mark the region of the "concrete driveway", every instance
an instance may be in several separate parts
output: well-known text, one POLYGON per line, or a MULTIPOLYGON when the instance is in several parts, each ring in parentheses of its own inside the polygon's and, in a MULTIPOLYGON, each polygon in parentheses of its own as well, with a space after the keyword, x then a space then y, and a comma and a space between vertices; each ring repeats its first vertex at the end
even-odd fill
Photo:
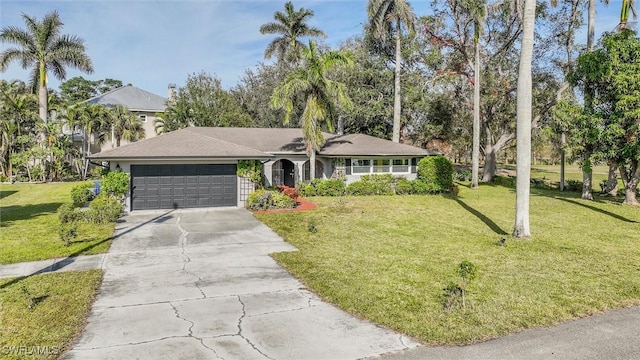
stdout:
POLYGON ((118 224, 115 238, 103 265, 105 276, 84 331, 75 345, 64 357, 70 359, 357 359, 415 347, 417 343, 404 336, 355 318, 320 300, 274 261, 268 254, 276 252, 297 250, 243 209, 207 209, 203 210, 178 210, 159 212, 137 212, 124 218, 125 222, 118 224))

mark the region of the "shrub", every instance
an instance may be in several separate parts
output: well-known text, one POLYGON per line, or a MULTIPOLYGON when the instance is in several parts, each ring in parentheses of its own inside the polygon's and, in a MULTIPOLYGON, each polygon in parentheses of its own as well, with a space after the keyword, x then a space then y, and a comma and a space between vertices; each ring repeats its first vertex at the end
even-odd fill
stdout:
POLYGON ((262 189, 252 192, 247 198, 245 204, 246 208, 250 210, 267 210, 272 209, 293 208, 297 202, 288 196, 287 196, 276 191, 262 189))
POLYGON ((578 180, 567 180, 567 184, 565 189, 568 191, 579 192, 581 192, 583 187, 583 182, 578 180))
POLYGON ((449 282, 446 288, 443 289, 444 305, 446 309, 450 311, 455 309, 457 307, 461 307, 462 309, 466 309, 466 298, 467 289, 471 282, 475 279, 477 272, 477 266, 470 262, 465 260, 459 264, 456 272, 458 276, 458 280, 449 282))
POLYGON ((100 179, 108 173, 109 171, 108 169, 101 166, 97 166, 93 168, 90 173, 92 179, 100 180, 98 179, 100 179))
POLYGON ((277 188, 281 193, 295 200, 296 199, 300 196, 300 192, 298 189, 294 188, 284 185, 279 185, 277 188))
POLYGON ((458 181, 471 181, 472 179, 472 172, 468 170, 461 170, 453 173, 453 180, 458 181))
POLYGON ((103 177, 102 182, 102 191, 111 196, 117 199, 122 199, 127 193, 129 189, 129 176, 127 173, 120 171, 111 171, 103 177))
POLYGON ((361 180, 349 184, 346 189, 346 193, 350 195, 393 195, 394 193, 392 182, 393 178, 391 174, 375 174, 371 175, 362 175, 361 180))
POLYGON ((256 160, 242 160, 238 161, 237 168, 237 175, 240 177, 244 177, 248 179, 255 184, 262 184, 262 171, 263 166, 261 162, 256 160))
POLYGON ((74 207, 80 207, 84 205, 88 201, 92 200, 93 196, 94 196, 92 191, 93 185, 92 183, 82 183, 72 188, 70 192, 72 202, 74 207))
POLYGON ((399 195, 401 195, 412 194, 413 192, 412 182, 409 180, 405 178, 403 178, 398 181, 395 186, 395 193, 399 195))
POLYGON ((59 222, 60 220, 59 236, 61 240, 65 242, 65 246, 69 246, 71 241, 77 237, 77 223, 82 217, 81 213, 75 208, 73 204, 67 203, 60 206, 57 211, 59 222))
POLYGON ((493 177, 493 182, 494 184, 503 186, 508 187, 515 187, 516 183, 516 177, 506 176, 498 176, 500 175, 493 177))
MULTIPOLYGON (((316 190, 316 196, 340 196, 344 194, 346 189, 346 186, 344 181, 340 179, 328 179, 319 181, 315 186, 316 190)), ((313 180, 310 184, 314 184, 313 180)))
POLYGON ((310 184, 303 184, 300 188, 300 194, 305 197, 314 196, 316 196, 316 189, 314 185, 310 184))
POLYGON ((101 194, 94 199, 90 204, 90 209, 84 213, 87 221, 98 224, 112 222, 116 222, 123 210, 123 207, 117 199, 101 194))
POLYGON ((450 160, 443 156, 430 156, 422 159, 418 164, 418 179, 423 182, 428 184, 437 192, 445 192, 450 190, 453 182, 453 164, 450 160))
POLYGON ((412 189, 412 193, 415 194, 422 195, 431 194, 435 194, 442 191, 440 189, 435 187, 436 186, 432 183, 428 183, 420 180, 415 180, 411 182, 412 189))

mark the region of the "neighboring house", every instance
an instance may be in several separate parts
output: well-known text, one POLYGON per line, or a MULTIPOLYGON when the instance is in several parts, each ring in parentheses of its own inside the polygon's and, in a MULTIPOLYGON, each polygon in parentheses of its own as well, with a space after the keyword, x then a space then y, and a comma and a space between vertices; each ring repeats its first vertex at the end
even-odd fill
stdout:
MULTIPOLYGON (((85 101, 91 104, 97 104, 109 107, 120 105, 125 107, 142 121, 145 132, 145 139, 156 137, 154 123, 157 118, 157 114, 165 112, 167 99, 161 96, 154 94, 131 85, 126 85, 102 94, 85 101)), ((115 147, 113 142, 108 140, 100 145, 96 144, 92 144, 92 153, 108 150, 115 147)), ((127 141, 122 140, 121 145, 127 144, 127 141)))
MULTIPOLYGON (((99 153, 90 157, 95 160, 110 162, 110 169, 120 169, 131 174, 131 189, 126 204, 128 210, 188 207, 243 206, 244 201, 253 188, 252 184, 236 175, 237 163, 241 160, 260 160, 263 164, 263 175, 266 185, 281 185, 296 186, 300 181, 309 181, 309 158, 306 153, 301 129, 281 128, 233 128, 189 127, 149 139, 99 153)), ((390 173, 412 179, 416 178, 416 166, 419 159, 436 153, 419 148, 361 134, 338 135, 323 133, 326 143, 316 155, 316 178, 322 179, 344 177, 348 183, 359 180, 362 175, 390 173)))

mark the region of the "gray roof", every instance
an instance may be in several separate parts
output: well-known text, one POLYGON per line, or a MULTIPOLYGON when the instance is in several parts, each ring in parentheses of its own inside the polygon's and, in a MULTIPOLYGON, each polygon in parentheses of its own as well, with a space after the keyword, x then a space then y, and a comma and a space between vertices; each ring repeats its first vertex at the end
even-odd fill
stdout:
POLYGON ((92 104, 98 104, 106 106, 110 106, 121 105, 132 111, 164 112, 166 108, 166 103, 167 99, 158 95, 154 94, 131 85, 126 85, 87 100, 85 102, 92 104))
MULTIPOLYGON (((269 158, 277 154, 306 154, 302 130, 291 128, 233 128, 211 127, 188 127, 153 138, 148 139, 96 154, 92 158, 105 160, 118 159, 183 158, 238 158, 246 159, 251 158, 260 159, 269 158)), ((424 149, 362 134, 337 135, 328 133, 323 133, 326 142, 319 152, 319 155, 331 157, 360 156, 403 156, 420 157, 436 154, 424 149)))

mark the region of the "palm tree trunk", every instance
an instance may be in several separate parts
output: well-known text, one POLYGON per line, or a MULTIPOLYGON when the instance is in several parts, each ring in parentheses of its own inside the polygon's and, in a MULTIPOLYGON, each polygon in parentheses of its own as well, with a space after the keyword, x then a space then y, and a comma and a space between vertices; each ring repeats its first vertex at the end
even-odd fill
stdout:
POLYGON ((521 48, 517 92, 517 171, 516 194, 516 215, 513 236, 518 238, 531 237, 529 218, 531 151, 532 85, 532 74, 531 70, 534 34, 536 0, 525 0, 523 19, 523 34, 521 48))
POLYGON ((473 120, 472 168, 472 180, 471 187, 474 188, 478 187, 479 175, 479 164, 480 142, 480 46, 479 41, 476 41, 475 46, 475 52, 474 87, 474 97, 473 120))
POLYGON ((311 180, 315 179, 316 163, 315 165, 316 159, 316 154, 315 150, 312 150, 310 156, 310 170, 309 179, 311 180))
POLYGON ((397 29, 396 34, 395 65, 394 90, 393 132, 392 141, 398 143, 400 142, 401 111, 401 86, 400 82, 401 68, 401 29, 400 20, 396 20, 396 25, 397 29))

